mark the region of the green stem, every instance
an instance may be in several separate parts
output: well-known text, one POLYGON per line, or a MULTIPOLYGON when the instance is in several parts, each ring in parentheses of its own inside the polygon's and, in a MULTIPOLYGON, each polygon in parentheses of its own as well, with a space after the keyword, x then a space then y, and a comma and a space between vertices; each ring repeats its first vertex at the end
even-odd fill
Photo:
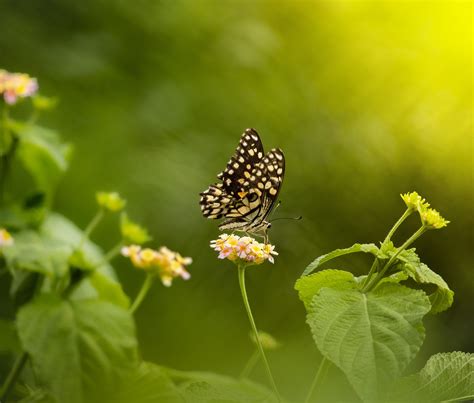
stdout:
POLYGON ((147 274, 147 276, 143 283, 141 288, 137 296, 129 309, 129 312, 133 314, 141 304, 150 289, 152 285, 154 280, 154 276, 151 274, 147 274))
POLYGON ((101 207, 96 214, 89 223, 85 230, 84 231, 81 239, 77 247, 78 250, 81 249, 84 243, 90 236, 93 231, 102 219, 104 215, 104 211, 101 207))
POLYGON ((254 333, 258 348, 262 359, 264 363, 268 378, 270 382, 276 396, 279 402, 282 401, 275 382, 269 365, 261 343, 253 316, 251 310, 247 295, 245 283, 245 266, 238 266, 238 273, 239 283, 244 304, 252 329, 254 333))
POLYGON ((403 250, 404 250, 410 245, 418 238, 427 230, 425 226, 422 226, 400 247, 397 250, 383 267, 375 278, 362 289, 362 293, 363 292, 369 291, 374 288, 383 277, 386 272, 394 261, 403 250))
POLYGON ((10 160, 15 149, 14 144, 10 144, 7 150, 7 145, 9 141, 8 118, 9 120, 8 111, 8 106, 4 103, 1 120, 1 148, 2 153, 1 158, 0 181, 0 203, 4 204, 3 203, 4 199, 4 194, 5 184, 9 169, 10 160))
POLYGON ((17 359, 13 367, 8 375, 6 380, 0 393, 0 402, 6 403, 9 395, 13 389, 20 374, 28 359, 28 356, 26 352, 23 352, 17 359))
POLYGON ((375 272, 378 265, 378 258, 375 258, 367 276, 364 281, 362 285, 362 289, 369 283, 372 277, 375 272))
POLYGON ((95 267, 99 267, 109 262, 119 254, 124 244, 124 240, 121 240, 105 254, 103 258, 100 262, 95 265, 95 267))
POLYGON ((247 378, 254 368, 258 361, 260 357, 260 353, 258 349, 259 348, 257 348, 250 357, 240 375, 240 378, 247 378))
POLYGON ((413 211, 413 210, 408 208, 394 225, 387 235, 384 241, 383 240, 383 244, 385 244, 390 241, 391 238, 398 228, 413 211))
POLYGON ((323 357, 322 361, 321 361, 315 376, 309 390, 305 400, 304 403, 309 403, 314 392, 322 381, 324 372, 325 372, 331 363, 324 357, 323 357))
POLYGON ((440 403, 457 402, 464 402, 469 400, 474 399, 474 395, 469 395, 467 396, 457 397, 457 398, 446 400, 441 401, 440 403))

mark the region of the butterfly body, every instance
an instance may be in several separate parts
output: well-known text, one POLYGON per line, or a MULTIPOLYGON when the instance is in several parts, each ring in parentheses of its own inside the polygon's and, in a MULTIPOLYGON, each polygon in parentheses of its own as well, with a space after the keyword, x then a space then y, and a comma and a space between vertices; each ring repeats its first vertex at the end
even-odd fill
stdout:
POLYGON ((254 129, 247 129, 242 135, 238 146, 234 154, 229 161, 225 169, 217 176, 220 182, 210 185, 208 189, 201 193, 200 206, 204 216, 211 219, 224 219, 218 229, 227 230, 243 231, 249 233, 266 235, 266 231, 271 225, 267 219, 275 205, 283 180, 285 169, 285 159, 283 153, 280 149, 273 149, 265 154, 262 143, 258 134, 254 129))

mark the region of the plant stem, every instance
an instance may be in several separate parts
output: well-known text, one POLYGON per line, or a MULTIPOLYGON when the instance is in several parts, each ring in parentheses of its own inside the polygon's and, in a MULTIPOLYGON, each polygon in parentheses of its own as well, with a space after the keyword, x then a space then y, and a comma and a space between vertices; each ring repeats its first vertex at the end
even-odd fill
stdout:
POLYGON ((103 258, 100 262, 95 265, 95 267, 99 267, 109 262, 119 254, 121 249, 124 244, 124 240, 121 240, 105 254, 103 258))
POLYGON ((315 376, 312 383, 305 400, 304 403, 309 403, 313 394, 317 387, 320 383, 323 378, 324 371, 329 367, 330 363, 324 356, 322 360, 323 361, 321 361, 315 376))
POLYGON ((391 257, 388 261, 380 271, 373 281, 367 284, 362 290, 362 292, 369 291, 374 288, 383 277, 385 273, 389 268, 393 262, 403 250, 404 250, 410 245, 418 238, 427 230, 425 226, 421 226, 402 246, 400 246, 397 250, 391 257))
POLYGON ((385 244, 390 241, 391 238, 395 232, 398 228, 404 221, 413 211, 412 210, 408 208, 394 225, 387 235, 383 242, 383 244, 385 244))
POLYGON ((7 176, 9 169, 10 160, 14 151, 16 147, 14 143, 10 144, 8 149, 6 149, 9 140, 8 138, 9 134, 8 127, 8 106, 5 104, 2 111, 1 124, 1 149, 2 153, 1 158, 0 181, 0 203, 3 204, 4 198, 4 194, 5 184, 7 176))
POLYGON ((8 375, 6 380, 0 393, 0 402, 6 403, 9 395, 13 389, 20 374, 28 359, 28 356, 26 352, 22 352, 15 362, 13 367, 8 375))
POLYGON ((154 280, 154 276, 151 274, 147 274, 147 276, 143 283, 141 288, 137 296, 129 309, 129 312, 133 314, 141 304, 150 289, 152 285, 154 280))
POLYGON ((362 289, 369 283, 378 265, 378 260, 377 256, 374 260, 372 265, 367 276, 364 281, 362 285, 362 289))
POLYGON ((84 231, 81 239, 77 247, 77 251, 81 249, 84 243, 90 236, 93 231, 102 219, 104 215, 104 209, 100 208, 90 222, 84 231))
POLYGON ((248 360, 245 366, 240 375, 240 378, 247 378, 248 376, 254 368, 258 361, 260 357, 260 353, 258 349, 259 348, 255 349, 253 353, 248 360))
POLYGON ((260 340, 257 329, 251 310, 247 295, 245 283, 245 266, 238 265, 238 273, 239 283, 243 300, 252 329, 254 333, 258 348, 266 369, 267 375, 276 396, 279 402, 283 401, 282 400, 273 377, 271 370, 266 357, 262 346, 260 340))

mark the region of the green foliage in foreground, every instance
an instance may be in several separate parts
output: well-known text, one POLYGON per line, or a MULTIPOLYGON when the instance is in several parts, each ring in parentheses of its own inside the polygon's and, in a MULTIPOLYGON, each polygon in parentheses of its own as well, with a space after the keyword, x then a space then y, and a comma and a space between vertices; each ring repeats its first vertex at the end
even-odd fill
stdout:
MULTIPOLYGON (((10 276, 10 294, 15 313, 15 320, 0 320, 0 352, 16 358, 0 393, 2 401, 57 403, 116 402, 152 403, 221 402, 274 402, 282 401, 267 388, 251 381, 210 373, 178 371, 141 360, 133 313, 143 298, 142 293, 131 303, 115 276, 111 262, 122 246, 131 243, 141 244, 150 240, 148 232, 130 219, 124 211, 126 202, 117 193, 98 193, 99 211, 84 231, 65 217, 50 210, 55 188, 67 168, 71 148, 62 142, 57 134, 30 121, 26 123, 13 119, 3 104, 0 192, 0 242, 0 271, 10 276), (106 253, 89 240, 89 236, 105 214, 112 214, 122 211, 119 227, 120 238, 116 246, 106 253), (6 185, 12 160, 31 178, 31 189, 9 189, 6 185)), ((405 371, 418 352, 425 338, 423 317, 441 312, 451 307, 454 293, 440 276, 423 263, 410 245, 427 230, 441 228, 449 223, 415 193, 402 196, 408 208, 381 244, 356 244, 349 248, 339 249, 317 258, 307 268, 295 286, 307 311, 307 322, 317 347, 324 357, 306 401, 316 399, 324 376, 322 368, 332 364, 347 377, 355 392, 354 401, 375 402, 406 402, 461 401, 474 397, 474 355, 458 352, 434 355, 420 372, 407 376, 405 371), (373 256, 374 261, 367 275, 356 277, 349 271, 329 269, 318 271, 321 265, 341 256, 354 253, 365 253, 373 256), (420 215, 422 226, 402 245, 396 248, 390 238, 404 220, 415 211, 420 215)), ((151 284, 149 273, 143 289, 147 290, 151 284)))
POLYGON ((442 312, 451 306, 454 293, 443 279, 420 260, 415 250, 406 248, 428 229, 441 228, 447 222, 436 212, 429 214, 438 218, 430 222, 423 221, 429 205, 415 193, 401 196, 406 201, 411 197, 415 205, 407 203, 408 209, 378 248, 375 244, 356 244, 348 248, 335 250, 317 258, 308 266, 295 286, 307 311, 307 321, 316 344, 324 358, 337 366, 345 375, 362 401, 373 402, 461 401, 474 396, 474 354, 460 353, 437 354, 429 360, 424 369, 417 374, 404 378, 404 372, 415 357, 425 339, 425 331, 422 320, 425 315, 442 312), (347 271, 330 269, 314 272, 321 265, 338 257, 354 253, 368 253, 374 255, 374 261, 368 275, 357 277, 347 271), (423 226, 399 248, 395 247, 390 238, 402 222, 414 211, 419 211, 423 226), (409 279, 415 280, 415 288, 399 284, 409 279), (428 284, 435 290, 428 294, 422 288, 428 284))

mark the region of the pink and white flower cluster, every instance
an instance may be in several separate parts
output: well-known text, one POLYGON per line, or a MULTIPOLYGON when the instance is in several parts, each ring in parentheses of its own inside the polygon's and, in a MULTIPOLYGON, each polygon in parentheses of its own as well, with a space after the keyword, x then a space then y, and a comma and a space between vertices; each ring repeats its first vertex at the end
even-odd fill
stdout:
POLYGON ((12 105, 16 103, 19 98, 25 98, 34 95, 38 90, 38 84, 36 78, 31 78, 28 74, 20 73, 11 73, 5 70, 0 69, 0 95, 3 94, 3 97, 6 103, 12 105))
POLYGON ((164 246, 157 250, 149 248, 142 248, 138 245, 131 245, 122 248, 121 253, 124 257, 129 257, 133 265, 148 272, 159 276, 163 284, 168 287, 171 286, 173 279, 179 277, 187 281, 191 276, 189 272, 187 272, 186 267, 192 263, 192 259, 188 257, 183 257, 178 253, 171 250, 164 246))
POLYGON ((217 240, 213 240, 210 245, 212 249, 219 252, 218 259, 227 259, 231 261, 242 262, 245 264, 260 264, 267 260, 272 263, 274 263, 274 259, 273 255, 278 255, 273 246, 274 245, 257 242, 254 238, 247 236, 240 237, 236 235, 221 234, 217 240))

